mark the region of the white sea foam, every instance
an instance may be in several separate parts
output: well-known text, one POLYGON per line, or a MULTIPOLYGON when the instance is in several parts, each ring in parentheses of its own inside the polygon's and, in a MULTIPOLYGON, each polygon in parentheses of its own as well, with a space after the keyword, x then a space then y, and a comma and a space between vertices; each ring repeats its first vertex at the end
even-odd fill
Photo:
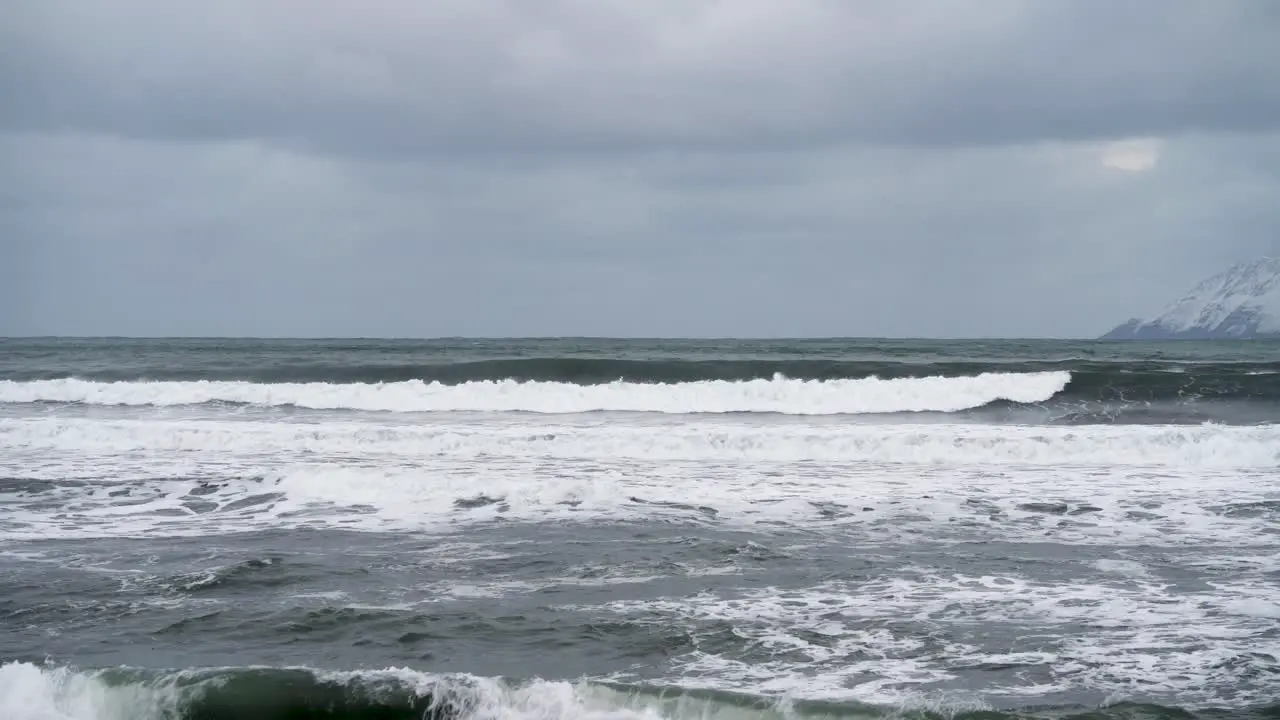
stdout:
POLYGON ((554 382, 481 381, 452 385, 414 381, 379 384, 260 384, 245 382, 101 382, 67 379, 24 382, 0 380, 0 403, 50 402, 140 406, 171 406, 218 402, 325 409, 409 412, 460 411, 520 411, 552 414, 602 411, 660 412, 669 414, 759 412, 808 415, 888 413, 919 411, 953 412, 982 406, 1000 400, 1030 403, 1045 401, 1064 389, 1072 377, 1065 371, 1034 373, 989 373, 966 377, 933 377, 890 379, 798 380, 777 376, 770 380, 693 382, 670 384, 647 384, 620 381, 596 386, 554 382))
MULTIPOLYGON (((758 657, 746 662, 719 654, 713 641, 676 659, 673 671, 685 685, 720 689, 794 693, 800 696, 888 703, 910 696, 911 688, 953 680, 965 670, 1004 665, 1012 671, 1003 677, 986 672, 985 696, 1035 697, 1058 693, 1141 693, 1174 696, 1189 704, 1212 703, 1231 696, 1233 703, 1269 702, 1272 698, 1264 683, 1245 687, 1241 673, 1279 671, 1280 641, 1272 637, 1277 617, 1274 590, 1255 582, 1218 583, 1192 591, 1144 578, 1113 582, 1037 582, 1020 576, 970 576, 927 569, 906 569, 901 576, 853 583, 831 582, 804 589, 762 588, 725 598, 712 592, 653 600, 610 601, 602 608, 637 622, 682 629, 695 638, 708 623, 730 623, 736 635, 762 649, 758 657), (967 633, 995 628, 1013 638, 1036 637, 1031 650, 992 653, 990 643, 967 633), (941 629, 944 634, 924 633, 893 623, 910 623, 941 629)), ((565 606, 572 611, 593 606, 565 606)))
MULTIPOLYGON (((936 539, 1052 537, 1061 542, 1256 543, 1268 517, 1221 511, 1232 504, 1273 500, 1280 457, 1280 426, 1166 426, 1098 425, 1069 427, 887 422, 844 416, 593 414, 524 415, 517 413, 238 412, 216 407, 79 408, 73 412, 21 404, 0 417, 0 476, 51 483, 42 487, 0 483, 0 537, 202 534, 300 525, 371 530, 449 531, 457 525, 492 520, 635 520, 658 517, 697 522, 835 525, 874 543, 923 528, 936 539)), ((795 401, 807 391, 829 403, 842 399, 836 384, 776 381, 759 386, 798 390, 788 396, 794 411, 815 405, 795 401)), ((954 388, 958 379, 850 383, 849 388, 954 388)), ((662 386, 615 384, 600 391, 623 398, 622 387, 658 402, 662 386)), ((695 384, 666 387, 667 391, 700 387, 737 392, 750 383, 695 384)), ((112 392, 159 387, 138 383, 85 384, 112 392)), ((1046 376, 986 376, 1003 381, 1046 376)), ((181 387, 214 387, 218 384, 174 383, 181 387)), ((313 387, 229 385, 254 388, 313 387)))
POLYGON ((7 513, 0 521, 0 536, 198 535, 241 530, 300 526, 440 532, 501 517, 513 521, 670 519, 735 524, 780 523, 838 528, 868 542, 888 542, 906 532, 925 532, 933 540, 1050 538, 1066 543, 1155 542, 1166 545, 1266 542, 1267 513, 1231 512, 1232 507, 1274 499, 1280 428, 1097 426, 1070 428, 931 424, 871 425, 814 420, 767 422, 708 416, 663 422, 566 416, 530 429, 516 415, 407 424, 386 415, 360 422, 51 418, 38 416, 0 420, 0 475, 47 483, 0 485, 7 513))
POLYGON ((176 707, 177 694, 168 688, 149 687, 142 684, 109 685, 94 674, 80 673, 64 667, 44 668, 28 663, 9 662, 0 665, 0 717, 10 720, 158 720, 171 716, 169 712, 176 707))
MULTIPOLYGON (((689 652, 675 657, 659 685, 734 691, 784 697, 916 706, 940 700, 932 688, 974 671, 984 673, 983 697, 1023 698, 1079 693, 1160 695, 1191 706, 1228 703, 1237 706, 1271 701, 1265 681, 1251 682, 1279 670, 1280 644, 1272 635, 1278 613, 1273 589, 1265 582, 1247 578, 1215 582, 1189 590, 1143 576, 1118 579, 1040 581, 1017 575, 972 575, 923 567, 903 567, 898 574, 880 578, 825 582, 806 588, 750 588, 724 596, 713 591, 561 607, 565 611, 598 613, 683 631, 695 644, 689 652), (715 628, 727 626, 754 649, 751 659, 724 655, 715 628), (991 633, 995 628, 1029 647, 1004 650, 973 633, 991 633)), ((757 712, 674 691, 662 697, 579 682, 535 681, 514 685, 472 676, 443 676, 394 668, 355 672, 313 672, 318 682, 394 686, 421 694, 446 692, 465 711, 461 718, 602 719, 727 716, 758 720, 757 712)), ((108 682, 101 674, 12 662, 0 666, 0 716, 17 720, 109 720, 167 718, 206 684, 217 684, 227 671, 193 670, 108 682)))
MULTIPOLYGON (((434 675, 406 668, 341 672, 287 668, 293 671, 309 671, 318 683, 330 683, 339 687, 396 688, 420 697, 441 697, 458 710, 457 720, 601 720, 704 720, 712 717, 727 720, 781 720, 785 715, 779 711, 727 704, 712 698, 672 691, 661 693, 645 690, 634 691, 586 681, 575 682, 536 680, 516 684, 472 675, 434 675)), ((0 716, 8 720, 170 720, 183 717, 183 709, 209 688, 217 687, 237 669, 185 670, 123 684, 107 683, 100 672, 80 672, 64 667, 46 668, 27 663, 12 662, 0 665, 0 716)))
MULTIPOLYGON (((240 464, 246 469, 279 460, 383 461, 392 467, 444 458, 490 462, 502 458, 586 460, 590 459, 917 464, 958 467, 972 465, 1081 467, 1144 466, 1183 469, 1275 468, 1280 465, 1280 426, 1149 426, 1127 425, 1070 427, 921 424, 767 423, 714 418, 648 423, 584 418, 540 422, 533 426, 517 418, 408 423, 376 421, 323 423, 237 420, 106 420, 36 417, 0 420, 0 446, 8 451, 64 456, 97 477, 102 463, 127 466, 132 457, 140 462, 210 460, 221 466, 240 464)), ((77 477, 82 473, 60 465, 58 477, 77 477)))

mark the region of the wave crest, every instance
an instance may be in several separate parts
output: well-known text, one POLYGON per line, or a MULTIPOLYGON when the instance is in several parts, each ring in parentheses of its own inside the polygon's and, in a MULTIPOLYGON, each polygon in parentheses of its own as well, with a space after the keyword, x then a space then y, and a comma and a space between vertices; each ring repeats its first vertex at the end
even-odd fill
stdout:
POLYGON ((77 403, 98 405, 173 406, 219 402, 266 406, 401 412, 477 411, 557 414, 602 411, 669 413, 772 413, 802 415, 873 414, 912 412, 960 412, 996 402, 1036 403, 1048 400, 1066 387, 1072 375, 1064 371, 1032 373, 989 373, 959 377, 868 378, 837 380, 796 380, 779 375, 767 380, 731 381, 717 380, 667 384, 651 384, 620 381, 598 385, 580 385, 558 382, 501 380, 468 382, 456 385, 417 381, 371 384, 292 383, 264 384, 239 381, 151 382, 101 382, 73 379, 31 381, 0 381, 0 403, 77 403))
MULTIPOLYGON (((30 663, 10 662, 0 666, 0 714, 8 720, 338 720, 489 720, 496 717, 526 720, 641 720, 727 718, 735 720, 776 720, 780 718, 893 718, 990 720, 1071 717, 1114 719, 1198 718, 1192 711, 1149 704, 1121 703, 1107 707, 1044 707, 997 712, 976 698, 921 698, 890 708, 845 701, 794 701, 775 696, 581 681, 574 683, 537 680, 522 683, 465 675, 433 675, 406 669, 348 672, 326 672, 300 668, 228 668, 161 673, 129 669, 82 672, 63 667, 43 667, 30 663)), ((1274 717, 1278 707, 1235 708, 1230 717, 1274 717)), ((1209 710, 1204 717, 1224 717, 1219 711, 1209 710)))

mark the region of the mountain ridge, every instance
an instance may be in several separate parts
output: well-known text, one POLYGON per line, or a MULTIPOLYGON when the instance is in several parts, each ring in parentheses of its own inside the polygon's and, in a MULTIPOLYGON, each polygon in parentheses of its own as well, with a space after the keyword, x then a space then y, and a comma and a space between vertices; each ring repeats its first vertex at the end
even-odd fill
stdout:
POLYGON ((1131 318, 1103 335, 1101 339, 1155 340, 1166 339, 1244 339, 1280 337, 1280 256, 1269 256, 1235 265, 1202 281, 1179 299, 1169 305, 1158 315, 1151 319, 1131 318))

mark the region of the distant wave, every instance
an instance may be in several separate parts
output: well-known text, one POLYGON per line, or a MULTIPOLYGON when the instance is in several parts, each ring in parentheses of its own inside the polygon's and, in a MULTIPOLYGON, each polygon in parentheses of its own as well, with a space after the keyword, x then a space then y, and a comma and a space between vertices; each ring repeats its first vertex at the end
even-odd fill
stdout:
POLYGON ((1067 371, 1031 373, 992 373, 955 377, 940 376, 885 379, 875 377, 833 380, 800 380, 778 375, 771 378, 741 381, 709 380, 678 383, 639 383, 623 381, 591 385, 547 381, 485 380, 452 385, 414 380, 391 383, 256 383, 240 381, 135 381, 105 382, 76 379, 0 382, 0 403, 77 403, 98 405, 175 406, 221 402, 247 405, 402 412, 469 411, 557 413, 604 411, 672 413, 773 413, 799 415, 870 414, 916 412, 958 412, 1002 401, 1026 404, 1046 401, 1064 390, 1072 378, 1067 371))
POLYGON ((1074 358, 1014 360, 970 359, 905 359, 759 358, 625 358, 557 357, 498 358, 431 362, 370 361, 345 357, 304 362, 292 358, 178 357, 169 362, 131 360, 119 365, 99 362, 85 363, 74 371, 42 368, 42 363, 32 360, 20 368, 7 369, 0 379, 26 381, 76 378, 99 381, 242 381, 266 384, 287 383, 391 383, 415 380, 452 385, 487 380, 540 381, 590 385, 623 381, 635 383, 681 383, 716 380, 727 381, 767 380, 779 375, 796 380, 834 380, 876 377, 887 379, 936 376, 957 377, 993 372, 1010 373, 1068 372, 1088 386, 1133 385, 1171 386, 1192 376, 1209 385, 1233 382, 1245 377, 1280 374, 1280 361, 1200 362, 1157 361, 1103 361, 1074 358))
MULTIPOLYGON (((855 393, 839 381, 881 381, 1004 376, 1070 377, 1070 384, 1059 391, 1055 400, 1120 404, 1215 401, 1267 402, 1280 409, 1280 360, 1198 361, 1164 359, 1097 360, 1083 358, 1025 359, 953 359, 928 357, 865 359, 799 358, 626 358, 542 357, 406 362, 398 358, 369 363, 369 358, 321 358, 305 363, 294 354, 284 358, 227 356, 176 357, 170 364, 126 358, 121 363, 78 361, 69 366, 50 365, 31 359, 6 367, 0 363, 1 402, 19 402, 36 392, 48 395, 38 400, 95 403, 91 397, 118 395, 109 404, 135 404, 123 390, 100 391, 89 388, 110 383, 162 383, 173 396, 211 394, 212 390, 181 390, 181 386, 204 382, 218 386, 219 400, 260 404, 265 391, 228 390, 233 387, 313 388, 308 397, 265 404, 295 404, 301 407, 339 407, 333 404, 312 405, 322 393, 336 398, 347 391, 319 389, 343 385, 379 387, 384 399, 404 388, 402 395, 431 393, 440 401, 450 393, 437 386, 459 387, 458 398, 488 384, 510 397, 509 387, 566 387, 563 393, 599 399, 605 390, 575 390, 568 386, 728 387, 740 382, 743 396, 753 388, 777 383, 778 379, 827 383, 832 392, 855 393), (227 394, 251 395, 255 398, 221 397, 227 394)), ((910 404, 902 409, 953 412, 958 408, 946 402, 935 408, 910 404)), ((990 399, 1040 403, 1047 398, 1029 400, 993 395, 990 399)))

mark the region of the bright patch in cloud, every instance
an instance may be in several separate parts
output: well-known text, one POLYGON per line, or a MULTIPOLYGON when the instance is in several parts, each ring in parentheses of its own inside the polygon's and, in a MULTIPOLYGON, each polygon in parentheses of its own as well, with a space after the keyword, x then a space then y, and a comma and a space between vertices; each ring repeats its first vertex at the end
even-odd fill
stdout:
POLYGON ((1158 138, 1134 138, 1108 143, 1101 148, 1101 164, 1105 167, 1125 172, 1135 173, 1148 171, 1154 167, 1158 161, 1162 143, 1158 138))

